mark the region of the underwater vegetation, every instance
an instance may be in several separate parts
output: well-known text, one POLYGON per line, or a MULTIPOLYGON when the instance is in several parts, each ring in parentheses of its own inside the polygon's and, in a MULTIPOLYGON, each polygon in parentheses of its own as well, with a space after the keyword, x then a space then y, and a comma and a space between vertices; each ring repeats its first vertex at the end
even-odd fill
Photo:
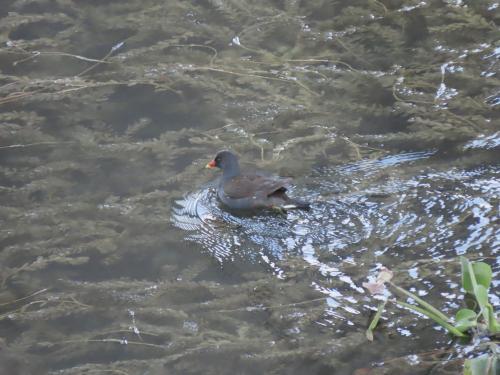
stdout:
POLYGON ((0 373, 64 375, 102 373, 131 374, 443 374, 461 372, 466 358, 483 354, 481 347, 458 353, 443 329, 427 319, 394 309, 384 315, 371 344, 364 337, 377 306, 361 286, 383 264, 395 272, 395 282, 450 316, 463 307, 458 256, 489 264, 493 270, 488 302, 498 311, 500 169, 499 160, 499 4, 493 0, 369 0, 247 1, 237 0, 163 1, 3 0, 0 15, 0 373), (243 164, 257 160, 256 167, 294 178, 293 195, 312 201, 311 211, 240 218, 219 208, 210 175, 202 169, 215 152, 226 147, 238 152, 243 164))

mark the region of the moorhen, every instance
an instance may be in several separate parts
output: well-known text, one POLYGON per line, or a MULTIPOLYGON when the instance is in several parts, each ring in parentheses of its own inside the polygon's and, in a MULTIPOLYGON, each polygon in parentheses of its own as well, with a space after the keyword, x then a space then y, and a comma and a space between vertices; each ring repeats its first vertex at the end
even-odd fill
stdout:
POLYGON ((223 173, 217 188, 217 193, 218 197, 228 208, 238 210, 243 210, 267 208, 280 210, 281 211, 289 209, 309 209, 310 205, 306 202, 288 197, 286 193, 287 187, 291 182, 292 178, 287 178, 275 176, 269 176, 259 173, 241 173, 238 158, 235 154, 230 151, 224 150, 217 153, 214 159, 205 166, 208 168, 218 168, 222 169, 223 173))

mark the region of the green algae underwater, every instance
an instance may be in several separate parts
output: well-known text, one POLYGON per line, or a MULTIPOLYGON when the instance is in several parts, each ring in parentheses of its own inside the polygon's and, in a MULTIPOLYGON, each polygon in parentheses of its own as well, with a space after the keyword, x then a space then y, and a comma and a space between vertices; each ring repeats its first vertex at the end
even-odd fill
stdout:
POLYGON ((393 270, 398 284, 450 314, 461 306, 459 255, 489 263, 493 269, 492 304, 498 309, 500 171, 499 80, 499 2, 492 0, 249 1, 233 0, 163 1, 3 0, 0 15, 0 374, 371 374, 453 374, 461 372, 465 357, 481 354, 482 348, 458 344, 436 325, 407 311, 387 310, 371 344, 364 335, 377 304, 361 286, 384 265, 393 270), (220 208, 212 188, 217 174, 202 168, 219 149, 232 148, 244 164, 294 178, 291 194, 312 201, 311 211, 275 215, 237 216, 220 208))

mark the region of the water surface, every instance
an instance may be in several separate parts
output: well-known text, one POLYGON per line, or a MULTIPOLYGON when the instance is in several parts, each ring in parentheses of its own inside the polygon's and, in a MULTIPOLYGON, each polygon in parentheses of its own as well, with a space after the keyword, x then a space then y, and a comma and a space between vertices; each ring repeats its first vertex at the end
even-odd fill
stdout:
POLYGON ((494 1, 357 1, 257 2, 225 1, 60 2, 42 1, 7 1, 0 10, 0 273, 1 374, 72 374, 91 373, 150 374, 442 374, 459 371, 464 357, 481 351, 453 342, 439 327, 404 310, 388 307, 372 344, 363 335, 377 303, 361 286, 384 265, 394 271, 396 281, 452 316, 461 304, 459 255, 491 264, 495 279, 490 299, 498 309, 500 171, 498 94, 498 3, 494 1), (213 189, 217 174, 202 167, 223 147, 237 151, 244 166, 295 177, 290 194, 312 201, 312 210, 239 216, 221 209, 213 189))

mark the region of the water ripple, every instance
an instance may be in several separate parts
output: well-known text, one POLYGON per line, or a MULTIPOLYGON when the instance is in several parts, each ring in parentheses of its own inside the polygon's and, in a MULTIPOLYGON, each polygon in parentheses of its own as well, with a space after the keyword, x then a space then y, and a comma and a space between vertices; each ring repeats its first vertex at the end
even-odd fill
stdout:
MULTIPOLYGON (((396 262, 424 259, 452 258, 458 255, 470 253, 486 256, 497 254, 500 249, 500 227, 492 224, 498 221, 498 202, 500 198, 500 166, 492 166, 467 170, 456 168, 443 170, 426 168, 407 168, 411 164, 432 156, 433 152, 400 154, 339 167, 318 169, 305 187, 294 189, 293 194, 314 201, 310 211, 291 211, 286 216, 266 213, 254 216, 237 216, 222 209, 219 205, 213 188, 206 188, 189 194, 176 202, 172 215, 173 224, 186 231, 186 239, 198 243, 221 263, 234 260, 239 257, 266 265, 276 277, 285 277, 286 273, 278 267, 285 254, 299 257, 320 273, 325 280, 338 280, 334 287, 318 278, 312 287, 328 296, 329 309, 335 310, 335 317, 344 315, 337 309, 354 314, 358 303, 356 295, 362 298, 363 292, 360 284, 344 271, 343 264, 372 266, 375 262, 396 262), (345 193, 339 193, 338 185, 342 178, 345 193)), ((413 274, 418 276, 418 269, 414 269, 413 274)))

